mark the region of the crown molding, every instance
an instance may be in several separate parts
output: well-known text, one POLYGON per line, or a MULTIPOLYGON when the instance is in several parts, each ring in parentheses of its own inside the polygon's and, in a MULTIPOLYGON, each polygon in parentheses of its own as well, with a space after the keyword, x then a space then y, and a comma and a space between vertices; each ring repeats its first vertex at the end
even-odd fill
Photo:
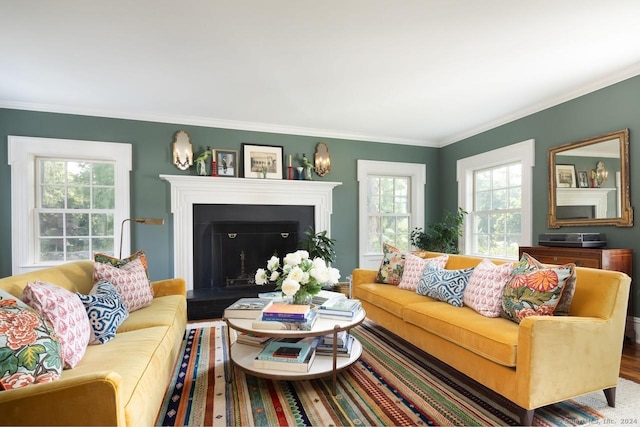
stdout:
POLYGON ((555 97, 549 98, 533 105, 461 133, 454 135, 449 138, 442 140, 437 146, 440 148, 479 134, 536 113, 561 104, 631 78, 640 75, 640 63, 639 63, 620 72, 589 83, 569 92, 567 92, 555 97))
POLYGON ((73 107, 48 104, 26 103, 0 100, 0 108, 75 115, 155 122, 238 130, 324 138, 405 145, 429 147, 438 147, 437 142, 415 139, 355 133, 327 129, 323 129, 278 125, 266 123, 237 121, 193 116, 178 116, 149 113, 104 110, 87 107, 73 107))

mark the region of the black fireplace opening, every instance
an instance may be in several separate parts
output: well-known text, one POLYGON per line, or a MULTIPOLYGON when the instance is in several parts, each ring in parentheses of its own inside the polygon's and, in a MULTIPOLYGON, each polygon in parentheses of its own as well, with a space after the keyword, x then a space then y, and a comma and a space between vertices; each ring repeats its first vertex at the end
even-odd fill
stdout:
POLYGON ((307 228, 315 228, 314 206, 261 205, 194 204, 193 209, 193 274, 193 290, 187 293, 188 315, 190 320, 222 317, 224 309, 241 297, 255 297, 258 293, 274 290, 274 285, 259 286, 255 284, 255 273, 258 268, 266 268, 266 264, 270 257, 275 255, 281 258, 299 248, 299 242, 307 228))
POLYGON ((591 219, 595 218, 596 210, 596 206, 592 205, 577 205, 573 206, 556 206, 556 215, 557 219, 591 219))
POLYGON ((281 258, 288 253, 297 250, 299 238, 298 233, 298 221, 254 221, 240 222, 214 221, 212 225, 212 256, 211 287, 215 289, 239 289, 243 287, 255 287, 255 273, 258 268, 265 268, 267 260, 274 256, 281 258))

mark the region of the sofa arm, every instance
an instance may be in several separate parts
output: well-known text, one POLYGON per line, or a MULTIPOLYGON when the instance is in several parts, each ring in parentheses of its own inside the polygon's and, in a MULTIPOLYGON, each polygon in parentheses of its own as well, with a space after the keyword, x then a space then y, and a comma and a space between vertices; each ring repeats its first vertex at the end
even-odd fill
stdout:
POLYGON ((534 316, 523 319, 520 324, 519 331, 517 363, 518 376, 522 377, 518 384, 518 395, 524 397, 536 407, 555 402, 590 392, 616 386, 619 373, 624 332, 624 323, 618 319, 603 319, 592 317, 560 316, 534 316))
POLYGON ((375 283, 375 279, 378 272, 377 270, 361 269, 355 268, 352 273, 352 288, 364 283, 375 283))
POLYGON ((170 295, 181 295, 186 296, 186 283, 184 279, 180 278, 174 278, 151 282, 154 292, 154 297, 160 297, 170 295))
POLYGON ((120 390, 122 378, 119 374, 109 371, 99 371, 90 374, 62 379, 48 383, 28 386, 14 390, 0 392, 0 425, 72 425, 121 426, 126 424, 124 410, 124 402, 121 401, 120 390))

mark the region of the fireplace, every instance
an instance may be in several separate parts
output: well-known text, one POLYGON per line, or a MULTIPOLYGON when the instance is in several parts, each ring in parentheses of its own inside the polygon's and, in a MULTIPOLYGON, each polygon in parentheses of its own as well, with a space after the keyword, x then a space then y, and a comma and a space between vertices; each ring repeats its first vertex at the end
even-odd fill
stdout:
MULTIPOLYGON (((210 279, 202 279, 205 275, 196 272, 195 261, 200 252, 207 252, 207 247, 196 246, 195 239, 196 229, 211 227, 212 221, 229 222, 237 221, 244 222, 267 221, 263 209, 276 208, 275 218, 267 220, 284 222, 294 221, 299 222, 297 241, 309 224, 316 230, 325 230, 331 236, 332 195, 334 187, 339 186, 340 182, 230 178, 176 175, 160 175, 160 179, 170 182, 173 241, 174 276, 184 278, 187 285, 188 307, 198 311, 197 318, 211 318, 220 317, 224 308, 230 304, 229 299, 235 298, 230 290, 214 289, 210 279), (198 225, 195 209, 197 205, 210 206, 208 209, 241 205, 250 206, 249 213, 241 217, 235 213, 229 216, 206 221, 206 225, 198 225), (297 210, 297 207, 303 207, 307 219, 291 219, 290 215, 297 210)), ((245 274, 253 274, 250 269, 245 263, 245 274)), ((213 246, 213 235, 209 240, 209 247, 213 246)), ((189 318, 196 319, 190 311, 189 318)))
POLYGON ((298 248, 298 243, 307 227, 314 227, 314 215, 313 206, 197 204, 193 206, 193 241, 194 290, 206 289, 215 290, 216 296, 255 296, 256 290, 254 275, 257 268, 264 268, 268 259, 273 255, 282 257, 298 248))

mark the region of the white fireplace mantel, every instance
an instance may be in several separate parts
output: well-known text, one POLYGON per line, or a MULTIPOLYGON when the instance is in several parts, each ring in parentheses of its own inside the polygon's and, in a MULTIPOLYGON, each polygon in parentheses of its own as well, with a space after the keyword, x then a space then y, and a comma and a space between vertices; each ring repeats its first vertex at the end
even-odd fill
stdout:
POLYGON ((557 197, 557 206, 595 206, 595 218, 608 218, 607 207, 607 195, 610 191, 614 191, 616 188, 557 188, 556 199, 557 197))
POLYGON ((174 243, 174 275, 185 279, 188 291, 193 289, 193 204, 200 204, 280 205, 303 206, 314 206, 315 230, 326 230, 328 235, 331 235, 331 221, 333 188, 342 184, 341 182, 259 179, 174 175, 160 175, 160 178, 169 182, 171 187, 171 211, 173 215, 174 243))

